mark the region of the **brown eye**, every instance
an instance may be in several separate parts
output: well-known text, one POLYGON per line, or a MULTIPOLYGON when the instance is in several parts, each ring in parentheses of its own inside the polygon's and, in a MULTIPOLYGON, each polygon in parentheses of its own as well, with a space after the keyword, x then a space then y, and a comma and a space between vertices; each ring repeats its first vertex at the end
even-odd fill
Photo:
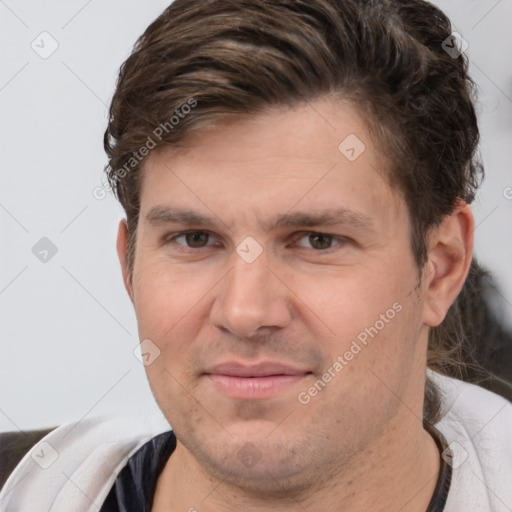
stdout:
POLYGON ((333 241, 333 236, 320 233, 314 233, 308 235, 309 242, 313 248, 319 250, 326 249, 330 248, 333 241))
POLYGON ((209 238, 209 234, 205 232, 197 231, 189 232, 182 235, 185 239, 187 245, 192 248, 197 248, 204 247, 207 245, 209 238))
POLYGON ((184 245, 185 247, 189 247, 193 249, 199 249, 203 247, 207 247, 210 239, 210 235, 205 231, 188 231, 172 238, 180 245, 184 245))
POLYGON ((337 236, 325 233, 315 232, 304 232, 295 238, 295 244, 301 247, 314 250, 319 253, 323 253, 327 254, 331 252, 330 250, 342 249, 350 240, 342 236, 337 236))

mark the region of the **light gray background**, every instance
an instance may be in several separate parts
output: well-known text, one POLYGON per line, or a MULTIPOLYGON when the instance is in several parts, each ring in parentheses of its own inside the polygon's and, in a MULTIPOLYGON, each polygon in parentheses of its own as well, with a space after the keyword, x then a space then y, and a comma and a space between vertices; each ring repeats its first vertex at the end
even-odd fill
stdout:
MULTIPOLYGON (((134 41, 169 2, 159 0, 141 1, 62 0, 47 2, 0 0, 0 135, 1 161, 0 217, 1 227, 0 292, 1 323, 0 332, 0 431, 46 427, 98 414, 161 418, 146 381, 143 365, 132 355, 138 341, 134 312, 123 286, 115 249, 116 230, 123 211, 110 194, 100 201, 93 196, 93 189, 100 185, 106 159, 102 147, 107 111, 119 66, 129 54, 134 41), (48 237, 59 250, 46 264, 35 257, 31 248, 43 237, 48 237), (58 44, 57 50, 45 60, 31 48, 32 41, 41 51, 50 49, 51 40, 40 34, 46 30, 58 44)), ((456 28, 468 42, 472 75, 480 89, 478 108, 482 137, 481 151, 488 176, 473 208, 477 219, 476 254, 495 275, 502 296, 499 301, 508 325, 512 327, 512 198, 512 188, 512 105, 512 30, 512 0, 482 1, 452 0, 437 3, 449 14, 456 28)))

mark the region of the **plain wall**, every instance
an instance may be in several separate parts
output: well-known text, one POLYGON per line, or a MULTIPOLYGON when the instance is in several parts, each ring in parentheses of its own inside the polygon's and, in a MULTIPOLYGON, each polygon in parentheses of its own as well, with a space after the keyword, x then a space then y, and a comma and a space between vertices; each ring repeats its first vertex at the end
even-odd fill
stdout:
MULTIPOLYGON (((168 4, 163 1, 63 1, 44 2, 8 0, 0 3, 0 127, 1 166, 0 211, 1 233, 0 286, 0 431, 46 427, 103 413, 142 417, 161 417, 148 386, 143 367, 132 352, 139 343, 135 315, 123 286, 115 249, 116 230, 124 212, 111 195, 97 200, 92 191, 99 186, 106 159, 102 145, 108 107, 119 67, 144 29, 168 4), (39 260, 31 250, 45 236, 58 250, 46 263, 39 260), (54 39, 59 46, 46 60, 33 50, 50 52, 54 39)), ((473 208, 476 218, 476 255, 493 273, 500 287, 500 304, 509 327, 512 323, 512 187, 512 95, 512 32, 509 27, 512 16, 512 2, 454 0, 438 3, 451 17, 458 32, 469 42, 470 72, 480 88, 478 110, 482 135, 481 152, 488 175, 473 208)))

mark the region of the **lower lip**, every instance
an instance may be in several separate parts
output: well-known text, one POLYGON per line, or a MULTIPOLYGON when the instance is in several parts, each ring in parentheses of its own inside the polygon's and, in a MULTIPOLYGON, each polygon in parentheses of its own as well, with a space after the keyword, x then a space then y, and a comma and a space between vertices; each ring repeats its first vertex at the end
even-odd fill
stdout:
POLYGON ((209 374, 208 376, 214 383, 219 390, 230 397, 240 399, 262 399, 269 398, 290 387, 305 378, 307 374, 293 375, 276 375, 261 377, 240 377, 215 374, 209 374))

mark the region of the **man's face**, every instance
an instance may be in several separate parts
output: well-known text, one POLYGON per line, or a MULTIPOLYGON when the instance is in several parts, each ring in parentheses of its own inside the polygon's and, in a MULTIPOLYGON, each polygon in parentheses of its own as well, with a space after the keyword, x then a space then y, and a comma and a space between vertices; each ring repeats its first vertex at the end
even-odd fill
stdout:
POLYGON ((141 340, 150 340, 150 360, 159 349, 161 354, 146 367, 149 382, 158 404, 175 431, 181 448, 212 473, 277 490, 296 481, 294 475, 301 474, 301 486, 351 460, 354 455, 362 456, 411 421, 421 422, 427 333, 422 321, 422 303, 418 283, 418 271, 411 253, 409 217, 404 202, 385 180, 385 156, 378 151, 356 110, 345 104, 321 100, 292 109, 275 109, 251 119, 218 126, 188 138, 183 149, 157 149, 148 157, 144 172, 132 291, 141 340))

